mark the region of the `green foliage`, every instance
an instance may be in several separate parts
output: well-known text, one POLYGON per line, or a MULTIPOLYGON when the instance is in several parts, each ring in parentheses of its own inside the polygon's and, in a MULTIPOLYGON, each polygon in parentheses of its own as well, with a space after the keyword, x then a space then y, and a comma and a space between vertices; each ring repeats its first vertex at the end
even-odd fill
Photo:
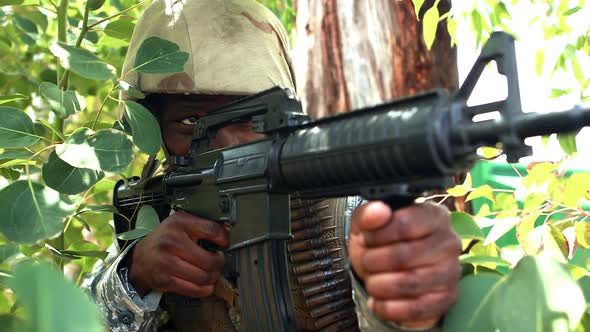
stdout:
MULTIPOLYGON (((51 1, 29 6, 31 0, 13 1, 0 2, 0 18, 3 27, 0 36, 0 184, 0 278, 0 329, 12 331, 102 331, 101 321, 96 308, 82 292, 45 263, 17 263, 27 258, 49 262, 60 268, 67 266, 79 283, 97 261, 107 258, 106 248, 113 242, 113 230, 109 223, 114 212, 110 195, 115 182, 122 175, 138 174, 146 156, 136 152, 141 151, 154 155, 161 149, 160 128, 152 114, 136 102, 119 105, 118 94, 121 90, 138 99, 145 98, 140 91, 122 80, 120 70, 136 20, 142 9, 142 3, 96 0, 82 1, 64 1, 65 7, 51 1), (116 130, 120 109, 126 109, 131 131, 116 130)), ((188 55, 171 42, 153 37, 141 45, 135 70, 151 73, 170 74, 182 71, 188 55)), ((143 222, 151 231, 158 220, 155 214, 141 210, 143 222)))
POLYGON ((9 283, 25 310, 28 318, 25 331, 38 332, 76 332, 80 331, 97 332, 104 331, 96 305, 85 294, 80 292, 73 284, 64 280, 60 272, 45 264, 38 264, 31 262, 25 262, 20 264, 15 268, 14 277, 9 283))
MULTIPOLYGON (((117 178, 139 173, 146 156, 158 153, 161 143, 160 131, 154 117, 139 103, 119 101, 117 95, 122 91, 136 99, 144 99, 143 93, 125 81, 121 69, 128 44, 143 4, 130 1, 72 0, 65 2, 18 0, 0 0, 0 164, 0 294, 0 326, 11 331, 102 331, 95 309, 85 295, 44 263, 17 263, 25 259, 53 262, 54 266, 71 268, 79 282, 97 260, 106 259, 106 249, 113 241, 111 192, 117 178), (117 121, 121 110, 125 113, 127 122, 117 121)), ((461 283, 461 299, 444 322, 449 331, 483 331, 488 326, 500 326, 507 331, 525 331, 536 328, 554 331, 561 326, 574 327, 581 320, 582 292, 588 297, 589 255, 588 196, 590 178, 584 174, 565 175, 560 164, 542 163, 530 167, 528 174, 523 175, 521 192, 495 190, 488 186, 473 187, 470 178, 443 196, 463 197, 467 200, 483 198, 488 202, 475 216, 462 212, 452 213, 453 227, 463 240, 465 252, 460 261, 472 272, 461 283), (502 247, 496 243, 516 228, 517 245, 502 247), (514 311, 520 314, 506 327, 506 317, 514 311), (522 322, 530 315, 541 318, 538 322, 522 322)), ((416 12, 423 12, 424 38, 428 47, 434 44, 437 30, 443 20, 456 43, 455 32, 465 24, 475 30, 480 45, 494 28, 509 30, 513 1, 477 0, 466 13, 439 13, 437 0, 434 7, 423 8, 425 1, 413 0, 416 12)), ((182 71, 189 56, 170 41, 151 37, 140 47, 133 70, 146 73, 171 74, 182 71)), ((590 54, 590 38, 586 34, 570 42, 553 64, 541 50, 536 60, 538 73, 548 69, 568 71, 582 87, 588 87, 579 55, 590 54)), ((563 1, 532 1, 547 4, 547 17, 532 23, 541 25, 548 40, 569 35, 568 19, 580 14, 582 4, 563 1)), ((137 229, 118 236, 130 240, 143 236, 158 226, 158 219, 154 209, 142 208, 137 229)), ((261 2, 277 13, 290 33, 294 30, 295 12, 292 0, 266 0, 261 2)), ((572 136, 560 135, 559 140, 568 154, 575 155, 576 147, 572 136)), ((552 94, 559 96, 570 93, 568 87, 557 87, 552 94)), ((499 150, 485 149, 487 159, 498 156, 499 150)), ((587 314, 580 326, 590 325, 587 314)))
POLYGON ((449 331, 571 331, 578 326, 586 307, 583 291, 564 265, 551 260, 530 256, 522 259, 511 274, 503 277, 495 274, 483 273, 466 277, 460 282, 459 290, 462 295, 458 302, 445 319, 444 330, 449 331))

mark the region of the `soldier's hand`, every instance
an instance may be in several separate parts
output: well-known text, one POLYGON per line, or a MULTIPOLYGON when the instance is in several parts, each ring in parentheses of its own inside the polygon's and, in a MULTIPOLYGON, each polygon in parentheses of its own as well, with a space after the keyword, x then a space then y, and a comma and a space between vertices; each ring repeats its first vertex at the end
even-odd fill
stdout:
POLYGON ((451 228, 449 213, 445 207, 432 204, 417 204, 392 212, 388 206, 381 202, 371 202, 356 209, 353 214, 351 222, 351 233, 349 241, 349 252, 353 269, 364 282, 369 296, 368 306, 378 317, 396 322, 409 327, 432 325, 452 306, 458 296, 457 287, 461 272, 458 257, 461 252, 461 242, 451 228))
POLYGON ((229 244, 229 232, 223 225, 197 217, 185 212, 176 212, 163 221, 156 230, 136 244, 133 250, 129 278, 130 282, 140 295, 145 295, 151 290, 174 293, 191 297, 203 297, 211 295, 224 263, 224 257, 222 252, 210 252, 197 245, 197 240, 206 240, 226 248, 229 244))

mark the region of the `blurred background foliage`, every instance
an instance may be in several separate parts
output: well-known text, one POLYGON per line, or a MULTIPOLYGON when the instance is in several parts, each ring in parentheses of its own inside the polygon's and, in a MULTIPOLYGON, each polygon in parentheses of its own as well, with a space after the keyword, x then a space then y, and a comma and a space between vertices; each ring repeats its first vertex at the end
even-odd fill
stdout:
MULTIPOLYGON (((4 216, 0 222, 0 326, 5 330, 58 331, 101 330, 96 310, 88 299, 76 288, 97 261, 106 258, 106 250, 113 242, 111 191, 117 180, 139 174, 148 156, 130 143, 133 136, 119 121, 118 89, 133 89, 122 83, 120 71, 137 17, 150 1, 114 0, 0 0, 0 128, 20 129, 27 134, 10 138, 5 130, 0 139, 0 212, 4 216), (109 170, 90 164, 72 165, 68 155, 80 150, 76 138, 88 145, 90 139, 79 128, 91 128, 107 137, 105 144, 120 140, 129 143, 128 151, 135 158, 119 170, 109 170), (81 59, 82 63, 91 63, 95 54, 99 67, 78 69, 64 61, 64 52, 72 59, 81 59), (79 53, 63 45, 75 46, 88 52, 79 53), (96 79, 101 73, 108 76, 112 69, 112 78, 96 79), (49 266, 30 262, 49 262, 49 266), (31 210, 45 212, 36 216, 31 210), (57 225, 58 231, 47 231, 57 225)), ((519 325, 518 318, 487 306, 487 316, 476 316, 470 310, 486 303, 481 299, 491 298, 524 318, 541 313, 546 331, 558 331, 562 328, 590 331, 587 303, 590 295, 590 232, 588 227, 590 178, 587 172, 568 172, 565 161, 538 163, 515 167, 517 187, 501 188, 469 179, 444 194, 426 198, 438 202, 451 196, 479 202, 473 216, 460 211, 453 213, 453 225, 463 240, 465 274, 479 276, 464 278, 462 299, 446 321, 448 330, 479 330, 491 321, 489 317, 510 317, 511 321, 494 323, 505 331, 524 331, 531 327, 519 325), (550 304, 542 308, 531 308, 529 304, 511 300, 517 297, 550 304), (510 232, 515 233, 515 241, 505 245, 497 241, 510 232), (564 312, 565 323, 549 316, 556 311, 564 312), (557 266, 537 258, 549 256, 562 263, 557 266), (517 264, 524 255, 536 257, 517 264), (462 317, 476 317, 466 322, 462 317)), ((461 43, 457 32, 465 28, 474 32, 476 45, 481 46, 493 30, 503 30, 519 34, 515 26, 518 19, 511 14, 519 3, 528 2, 543 9, 544 14, 525 23, 542 29, 545 43, 540 43, 535 60, 538 75, 565 72, 572 86, 555 86, 552 93, 555 98, 573 93, 580 102, 589 98, 590 25, 575 29, 571 26, 585 14, 584 1, 512 0, 476 0, 453 6, 450 12, 438 12, 439 1, 412 0, 417 14, 422 10, 423 40, 429 48, 434 42, 437 28, 446 27, 456 43, 461 43), (565 45, 552 57, 545 56, 554 39, 565 40, 565 45)), ((296 5, 290 0, 263 0, 263 4, 275 12, 293 36, 296 32, 296 5)), ((569 156, 577 154, 576 135, 564 136, 558 140, 569 156)), ((482 150, 483 157, 490 158, 502 153, 494 148, 482 150)), ((91 149, 90 157, 96 157, 96 150, 91 149)))

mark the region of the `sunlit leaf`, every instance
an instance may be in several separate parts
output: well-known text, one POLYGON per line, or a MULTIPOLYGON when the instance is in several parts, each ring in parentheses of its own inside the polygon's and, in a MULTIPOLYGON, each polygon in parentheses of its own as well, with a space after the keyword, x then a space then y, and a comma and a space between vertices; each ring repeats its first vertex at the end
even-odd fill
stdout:
POLYGON ((527 255, 534 256, 546 256, 565 263, 568 256, 568 252, 567 241, 561 232, 552 225, 545 224, 533 229, 527 236, 528 237, 522 239, 522 246, 527 255))
POLYGON ((154 208, 148 205, 142 205, 139 211, 137 218, 137 223, 135 229, 122 233, 118 234, 117 237, 122 240, 132 240, 149 235, 149 234, 159 226, 160 222, 158 215, 154 208))
POLYGON ((419 21, 419 14, 422 7, 424 3, 424 0, 412 0, 412 4, 413 3, 416 16, 416 17, 419 21))
POLYGON ((27 147, 36 143, 39 141, 39 137, 35 133, 33 123, 27 114, 15 108, 9 107, 4 107, 0 106, 0 148, 18 148, 27 147))
POLYGON ((561 147, 565 153, 566 153, 571 156, 574 156, 577 152, 577 148, 576 139, 577 133, 573 133, 575 134, 557 134, 557 138, 561 147))
POLYGON ((578 244, 584 248, 590 248, 590 222, 584 222, 576 222, 575 224, 575 228, 576 240, 578 244))
POLYGON ((437 6, 432 6, 434 7, 429 8, 424 15, 423 22, 423 38, 428 49, 430 50, 434 42, 438 26, 440 16, 437 6))
POLYGON ((481 150, 481 152, 484 158, 489 159, 493 159, 499 156, 503 153, 500 149, 492 147, 482 147, 481 150))
POLYGON ((484 256, 469 254, 464 255, 460 256, 460 262, 463 264, 467 263, 474 265, 487 265, 504 266, 509 267, 511 264, 500 257, 492 256, 484 256))
POLYGON ((133 70, 145 73, 156 74, 161 74, 182 72, 184 69, 184 64, 188 61, 189 53, 181 51, 178 45, 172 42, 156 37, 150 37, 144 40, 137 53, 133 70))
POLYGON ((469 201, 481 197, 486 198, 492 201, 496 200, 494 199, 493 189, 488 185, 484 185, 477 188, 476 188, 467 196, 466 201, 469 201))
POLYGON ((521 219, 516 225, 516 235, 517 239, 521 245, 524 245, 524 241, 530 233, 535 227, 536 219, 540 216, 541 212, 537 211, 537 212, 531 214, 521 219))
POLYGON ((51 44, 50 49, 53 54, 60 59, 61 63, 64 67, 81 76, 89 79, 102 81, 112 79, 115 75, 112 66, 110 66, 100 60, 96 55, 85 49, 77 48, 59 42, 51 44))
POLYGON ((135 22, 130 19, 123 18, 111 22, 106 26, 104 31, 108 36, 129 42, 131 38, 133 31, 135 27, 135 22))
POLYGON ((49 104, 51 109, 58 117, 65 118, 77 112, 82 111, 85 107, 85 102, 84 98, 80 96, 73 91, 63 91, 55 84, 47 82, 43 82, 39 87, 40 94, 49 104))
POLYGON ((475 222, 472 216, 463 212, 451 212, 451 224, 454 231, 461 239, 476 239, 483 240, 484 236, 483 232, 479 226, 475 222))
POLYGON ((542 76, 545 59, 545 50, 543 49, 539 49, 536 54, 535 59, 535 69, 538 76, 542 76))
POLYGON ((115 130, 101 130, 95 133, 87 128, 78 128, 63 144, 56 146, 56 151, 59 157, 66 162, 71 165, 78 168, 85 168, 102 171, 116 173, 124 171, 132 161, 133 157, 132 143, 125 134, 115 130))
POLYGON ((456 185, 455 187, 448 189, 447 188, 447 193, 453 196, 454 197, 461 197, 467 194, 471 188, 468 187, 463 185, 456 185))
POLYGON ((14 101, 28 99, 28 96, 20 94, 16 94, 12 95, 8 95, 0 96, 0 105, 14 101))
POLYGON ((28 245, 33 244, 41 240, 55 237, 61 233, 65 219, 69 215, 73 212, 75 206, 66 204, 60 197, 59 193, 49 188, 37 183, 30 183, 27 181, 16 181, 0 191, 0 210, 3 214, 3 218, 0 218, 0 231, 8 239, 15 242, 28 245))
POLYGON ((546 258, 525 256, 519 263, 498 290, 493 311, 494 320, 499 331, 570 331, 578 325, 586 306, 585 300, 582 291, 576 281, 572 279, 566 267, 551 259, 546 258))
POLYGON ((137 99, 144 99, 145 95, 136 87, 124 81, 121 81, 120 80, 118 90, 123 91, 128 95, 137 99))
POLYGON ((476 275, 471 275, 463 278, 459 284, 459 292, 461 295, 458 300, 451 309, 445 316, 443 330, 446 331, 495 331, 495 325, 492 318, 491 312, 494 306, 495 298, 495 291, 501 283, 502 278, 499 275, 491 273, 483 273, 476 275))
POLYGON ((162 144, 161 131, 157 120, 152 113, 140 104, 132 101, 125 101, 125 116, 132 129, 133 141, 138 148, 149 155, 154 155, 159 151, 162 144))
POLYGON ((24 307, 28 315, 26 331, 42 332, 77 332, 81 331, 94 332, 100 332, 104 331, 100 314, 97 306, 82 290, 64 279, 63 274, 45 263, 35 263, 29 261, 19 264, 15 269, 15 277, 9 281, 11 289, 15 292, 17 299, 24 307))
POLYGON ((0 7, 3 6, 15 5, 19 5, 23 3, 25 1, 23 0, 0 0, 0 7))
POLYGON ((72 195, 82 192, 90 188, 105 176, 103 172, 90 169, 80 168, 76 168, 70 165, 58 157, 56 153, 52 152, 46 164, 44 164, 42 170, 43 174, 43 178, 48 186, 62 193, 72 195))
POLYGON ((489 244, 494 242, 513 228, 519 220, 516 216, 511 218, 497 218, 494 224, 488 234, 485 240, 483 245, 485 246, 489 244))

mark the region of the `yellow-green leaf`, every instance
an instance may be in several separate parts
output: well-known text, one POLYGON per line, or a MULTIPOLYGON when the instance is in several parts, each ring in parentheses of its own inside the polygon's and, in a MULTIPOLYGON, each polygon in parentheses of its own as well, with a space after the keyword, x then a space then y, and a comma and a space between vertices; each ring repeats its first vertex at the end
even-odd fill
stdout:
POLYGON ((493 201, 495 200, 492 187, 488 185, 484 185, 477 188, 476 188, 467 196, 466 201, 469 201, 478 198, 483 197, 493 201))
POLYGON ((434 6, 427 10, 424 16, 423 25, 423 36, 426 46, 430 50, 434 42, 436 34, 440 16, 437 6, 434 6))
POLYGON ((590 222, 584 221, 580 221, 582 222, 576 222, 575 224, 575 228, 576 240, 578 244, 584 248, 590 248, 590 222))
POLYGON ((463 185, 456 185, 455 187, 448 189, 447 188, 447 193, 453 196, 454 197, 461 197, 465 195, 469 192, 470 188, 463 185))

